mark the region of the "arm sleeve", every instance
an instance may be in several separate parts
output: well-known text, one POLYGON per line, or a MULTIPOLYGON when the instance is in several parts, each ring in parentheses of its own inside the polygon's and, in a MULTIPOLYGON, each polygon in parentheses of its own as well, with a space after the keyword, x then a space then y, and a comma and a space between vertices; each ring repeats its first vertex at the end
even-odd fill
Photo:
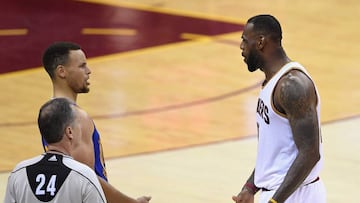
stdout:
POLYGON ((16 202, 15 199, 14 182, 14 181, 11 175, 10 175, 8 179, 7 187, 6 190, 5 194, 4 203, 14 203, 16 202))
POLYGON ((86 186, 85 190, 86 190, 85 194, 84 192, 83 203, 105 203, 107 202, 105 196, 102 191, 101 187, 99 188, 96 187, 93 183, 89 182, 86 186))

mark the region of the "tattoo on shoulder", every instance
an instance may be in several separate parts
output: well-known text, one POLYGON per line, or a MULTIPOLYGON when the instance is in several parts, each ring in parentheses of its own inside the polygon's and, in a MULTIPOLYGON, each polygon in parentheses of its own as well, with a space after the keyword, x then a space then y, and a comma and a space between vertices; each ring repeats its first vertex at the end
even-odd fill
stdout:
POLYGON ((309 99, 307 89, 302 82, 299 77, 292 75, 294 74, 288 73, 282 80, 282 82, 280 88, 280 101, 282 105, 286 112, 299 113, 306 110, 309 103, 308 102, 309 99))

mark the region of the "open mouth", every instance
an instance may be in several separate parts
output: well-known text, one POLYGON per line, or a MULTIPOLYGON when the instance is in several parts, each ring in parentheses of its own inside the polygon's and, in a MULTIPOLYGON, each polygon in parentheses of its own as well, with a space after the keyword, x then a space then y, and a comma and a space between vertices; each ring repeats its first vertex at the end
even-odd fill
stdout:
POLYGON ((246 58, 242 53, 243 59, 243 61, 246 62, 246 58))

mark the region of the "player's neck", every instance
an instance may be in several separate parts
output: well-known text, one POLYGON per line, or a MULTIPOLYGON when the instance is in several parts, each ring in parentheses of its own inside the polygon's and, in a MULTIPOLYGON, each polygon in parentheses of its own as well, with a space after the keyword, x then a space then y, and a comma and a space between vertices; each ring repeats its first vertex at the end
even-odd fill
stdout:
POLYGON ((48 149, 46 153, 49 153, 58 154, 70 156, 70 153, 66 150, 62 148, 55 146, 50 146, 49 144, 48 149))
POLYGON ((77 93, 75 93, 72 91, 65 91, 61 89, 54 88, 53 93, 53 98, 67 98, 71 100, 76 103, 77 97, 77 93))
POLYGON ((278 55, 273 57, 272 60, 267 62, 266 67, 263 71, 264 71, 266 79, 266 81, 269 81, 283 66, 291 61, 286 55, 284 52, 283 55, 278 55))

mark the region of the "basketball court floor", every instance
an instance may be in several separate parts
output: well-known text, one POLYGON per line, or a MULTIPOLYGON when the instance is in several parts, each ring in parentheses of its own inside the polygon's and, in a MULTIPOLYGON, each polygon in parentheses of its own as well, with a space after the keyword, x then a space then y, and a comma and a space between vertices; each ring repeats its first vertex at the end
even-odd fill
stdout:
POLYGON ((4 12, 0 13, 0 90, 2 94, 0 98, 0 129, 2 133, 0 140, 0 199, 3 199, 9 171, 20 161, 42 153, 40 138, 36 123, 39 107, 52 96, 51 82, 41 65, 41 53, 53 41, 72 41, 80 44, 86 52, 90 69, 90 93, 78 96, 78 102, 93 118, 101 135, 110 183, 126 194, 132 196, 151 195, 154 203, 172 202, 177 203, 232 202, 231 197, 239 192, 254 166, 257 143, 256 137, 255 112, 257 96, 263 77, 261 72, 249 73, 243 61, 239 47, 242 30, 247 19, 255 14, 268 13, 278 17, 283 29, 283 45, 290 58, 303 64, 311 74, 320 92, 322 105, 321 118, 325 164, 321 177, 327 188, 328 203, 346 202, 355 203, 360 180, 357 173, 360 169, 359 143, 360 121, 360 102, 358 57, 360 49, 359 29, 360 2, 353 0, 343 2, 332 0, 322 0, 310 2, 277 0, 256 2, 233 0, 180 1, 176 0, 85 0, 75 1, 8 0, 1 2, 4 12))

